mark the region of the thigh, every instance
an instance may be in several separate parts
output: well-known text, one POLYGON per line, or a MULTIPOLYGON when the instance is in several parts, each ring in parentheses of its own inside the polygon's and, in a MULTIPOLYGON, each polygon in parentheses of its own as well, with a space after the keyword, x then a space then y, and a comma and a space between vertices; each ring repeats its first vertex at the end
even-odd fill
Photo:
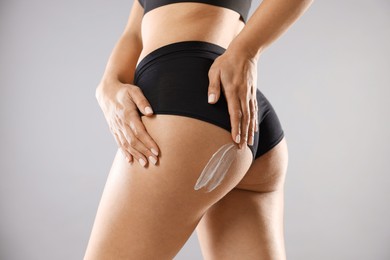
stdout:
POLYGON ((152 117, 142 117, 143 122, 151 135, 159 145, 161 154, 157 166, 150 163, 144 168, 136 163, 128 164, 119 151, 116 155, 107 180, 99 205, 84 259, 172 259, 184 244, 194 230, 202 216, 210 206, 219 200, 235 187, 245 174, 251 165, 252 155, 248 148, 238 151, 235 160, 222 184, 209 193, 193 188, 201 171, 215 151, 224 144, 231 141, 231 136, 229 132, 212 124, 197 119, 173 115, 156 115, 152 117))
POLYGON ((287 166, 287 145, 284 137, 275 147, 263 155, 256 159, 241 182, 223 198, 207 210, 196 228, 199 240, 204 258, 208 260, 217 259, 246 259, 250 260, 261 259, 267 260, 278 259, 285 259, 285 254, 283 228, 283 222, 284 192, 283 187, 287 166))

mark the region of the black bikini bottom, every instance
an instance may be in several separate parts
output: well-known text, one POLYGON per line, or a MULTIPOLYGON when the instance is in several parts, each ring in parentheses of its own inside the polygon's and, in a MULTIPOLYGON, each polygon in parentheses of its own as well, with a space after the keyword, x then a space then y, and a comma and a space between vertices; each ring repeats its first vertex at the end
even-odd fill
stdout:
MULTIPOLYGON (((212 64, 215 58, 224 53, 225 48, 209 42, 199 41, 181 41, 162 46, 154 50, 145 56, 139 63, 135 71, 134 80, 134 85, 139 86, 152 107, 154 114, 168 114, 185 116, 194 118, 211 123, 224 129, 231 133, 231 126, 226 99, 222 90, 217 104, 208 104, 208 88, 209 84, 208 71, 212 64)), ((271 104, 258 88, 257 90, 258 115, 259 131, 254 134, 254 146, 248 145, 253 155, 253 160, 261 156, 275 146, 282 140, 284 133, 277 115, 274 110, 271 104)), ((140 116, 144 116, 139 110, 140 116)))

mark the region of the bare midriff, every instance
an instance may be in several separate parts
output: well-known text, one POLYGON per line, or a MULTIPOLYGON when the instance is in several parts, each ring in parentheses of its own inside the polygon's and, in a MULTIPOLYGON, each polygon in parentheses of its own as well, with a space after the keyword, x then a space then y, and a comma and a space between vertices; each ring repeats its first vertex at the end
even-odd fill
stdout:
POLYGON ((182 2, 161 6, 149 11, 143 17, 141 29, 143 48, 140 54, 137 64, 148 54, 158 48, 168 44, 183 41, 206 41, 220 46, 226 49, 230 43, 246 24, 240 19, 240 15, 236 11, 226 8, 202 3, 186 2, 182 2))

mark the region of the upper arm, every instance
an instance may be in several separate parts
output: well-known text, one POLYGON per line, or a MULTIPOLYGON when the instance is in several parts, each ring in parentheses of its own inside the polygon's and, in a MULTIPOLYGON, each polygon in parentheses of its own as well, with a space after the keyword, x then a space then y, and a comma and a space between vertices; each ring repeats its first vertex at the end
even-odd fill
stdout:
POLYGON ((141 42, 142 40, 141 31, 141 27, 142 19, 144 14, 144 10, 142 5, 139 3, 142 2, 143 4, 143 0, 133 0, 133 4, 131 9, 130 12, 127 23, 124 30, 123 35, 128 36, 133 36, 138 37, 141 42))

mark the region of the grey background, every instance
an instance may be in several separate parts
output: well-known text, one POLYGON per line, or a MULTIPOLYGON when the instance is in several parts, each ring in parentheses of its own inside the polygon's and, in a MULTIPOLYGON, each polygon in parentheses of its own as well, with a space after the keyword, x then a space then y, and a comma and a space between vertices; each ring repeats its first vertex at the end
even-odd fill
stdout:
MULTIPOLYGON (((390 259, 389 243, 390 239, 390 208, 388 199, 390 194, 389 160, 390 60, 390 4, 389 0, 353 1, 328 1, 314 1, 308 11, 280 38, 264 53, 259 63, 259 88, 270 100, 279 116, 285 131, 289 147, 290 157, 285 196, 285 227, 287 255, 290 260, 354 259, 390 259)), ((108 58, 126 23, 132 1, 52 1, 2 0, 0 6, 0 104, 1 108, 0 149, 0 260, 82 259, 103 187, 116 150, 116 145, 95 99, 94 92, 103 72, 108 58)), ((202 259, 195 232, 175 259, 202 259)), ((259 1, 253 1, 252 14, 259 1)))

